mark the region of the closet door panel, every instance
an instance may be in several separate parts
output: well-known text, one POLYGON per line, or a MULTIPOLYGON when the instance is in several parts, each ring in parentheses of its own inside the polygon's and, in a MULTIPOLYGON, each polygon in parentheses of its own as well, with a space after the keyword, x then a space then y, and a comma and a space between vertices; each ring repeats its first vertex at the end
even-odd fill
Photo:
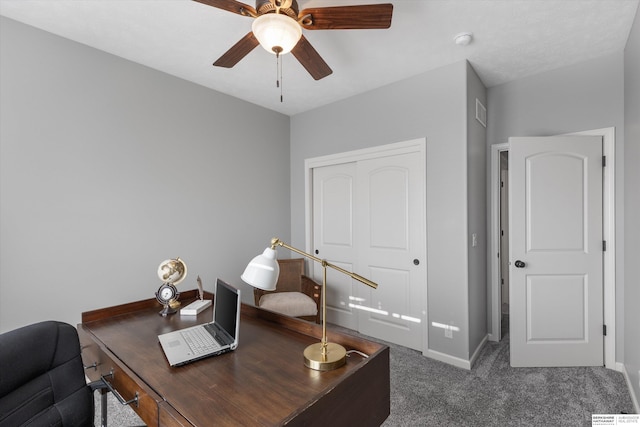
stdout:
POLYGON ((375 290, 363 286, 356 289, 359 302, 359 332, 422 351, 422 312, 426 272, 422 237, 424 228, 424 201, 423 196, 424 182, 421 178, 420 156, 417 152, 361 161, 357 165, 357 192, 356 197, 359 214, 356 222, 357 260, 358 273, 378 283, 379 287, 375 290))
MULTIPOLYGON (((313 186, 314 250, 317 256, 348 271, 352 271, 354 267, 353 262, 355 258, 353 222, 354 224, 354 200, 356 163, 346 163, 313 169, 313 186)), ((358 330, 357 317, 352 306, 353 300, 353 286, 349 277, 332 269, 327 269, 327 321, 351 329, 358 330)), ((317 263, 312 264, 313 277, 318 283, 322 283, 322 267, 317 263)))

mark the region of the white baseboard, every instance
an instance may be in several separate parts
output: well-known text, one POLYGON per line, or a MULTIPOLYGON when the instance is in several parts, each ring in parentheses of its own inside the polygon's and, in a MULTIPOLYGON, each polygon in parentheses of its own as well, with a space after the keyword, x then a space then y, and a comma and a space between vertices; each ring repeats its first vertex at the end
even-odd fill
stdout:
POLYGON ((488 334, 482 340, 474 352, 470 360, 467 360, 429 349, 424 352, 423 351, 423 355, 430 358, 467 370, 471 370, 472 367, 479 355, 482 349, 486 343, 488 339, 488 334))
POLYGON ((472 356, 470 360, 470 364, 472 368, 473 366, 485 344, 487 343, 488 339, 488 335, 485 335, 477 347, 472 356))
POLYGON ((636 395, 630 379, 623 363, 616 362, 616 370, 617 370, 623 373, 633 404, 634 404, 635 412, 636 413, 640 414, 640 407, 638 399, 636 395))
POLYGON ((471 365, 470 361, 433 350, 426 350, 423 354, 424 356, 467 370, 471 370, 471 365))

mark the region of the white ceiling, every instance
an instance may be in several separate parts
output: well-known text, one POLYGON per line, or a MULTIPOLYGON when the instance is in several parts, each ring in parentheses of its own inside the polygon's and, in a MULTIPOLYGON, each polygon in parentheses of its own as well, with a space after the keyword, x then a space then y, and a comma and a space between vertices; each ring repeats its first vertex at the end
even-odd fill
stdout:
MULTIPOLYGON (((298 0, 299 8, 392 2, 394 6, 391 28, 386 30, 332 30, 304 31, 305 36, 333 70, 333 74, 319 81, 314 80, 291 54, 283 57, 283 82, 284 102, 280 103, 280 91, 276 86, 276 57, 258 47, 231 69, 212 67, 212 63, 251 29, 251 19, 189 0, 0 0, 0 14, 13 19, 204 86, 288 115, 302 112, 467 58, 486 86, 490 87, 522 77, 623 50, 640 0, 298 0), (474 34, 473 42, 464 48, 452 42, 455 35, 466 30, 474 34)), ((253 0, 243 1, 253 6, 253 0)))

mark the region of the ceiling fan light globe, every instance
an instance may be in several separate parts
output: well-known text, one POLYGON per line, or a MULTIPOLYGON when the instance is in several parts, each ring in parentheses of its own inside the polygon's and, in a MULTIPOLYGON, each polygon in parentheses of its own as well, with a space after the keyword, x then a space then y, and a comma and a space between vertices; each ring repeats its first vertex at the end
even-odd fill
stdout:
POLYGON ((299 24, 294 20, 286 15, 274 13, 269 13, 257 17, 253 22, 252 27, 252 31, 262 47, 269 52, 273 54, 285 54, 290 52, 299 41, 302 34, 302 30, 299 24))

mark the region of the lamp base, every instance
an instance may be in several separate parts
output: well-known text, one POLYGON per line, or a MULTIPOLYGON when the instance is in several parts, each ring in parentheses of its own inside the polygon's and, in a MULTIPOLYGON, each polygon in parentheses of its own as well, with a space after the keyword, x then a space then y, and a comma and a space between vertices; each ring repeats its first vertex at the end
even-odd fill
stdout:
POLYGON ((327 371, 336 369, 346 364, 346 349, 341 345, 333 343, 327 343, 327 350, 326 355, 322 355, 322 342, 309 345, 304 351, 305 366, 311 369, 322 371, 327 371))

